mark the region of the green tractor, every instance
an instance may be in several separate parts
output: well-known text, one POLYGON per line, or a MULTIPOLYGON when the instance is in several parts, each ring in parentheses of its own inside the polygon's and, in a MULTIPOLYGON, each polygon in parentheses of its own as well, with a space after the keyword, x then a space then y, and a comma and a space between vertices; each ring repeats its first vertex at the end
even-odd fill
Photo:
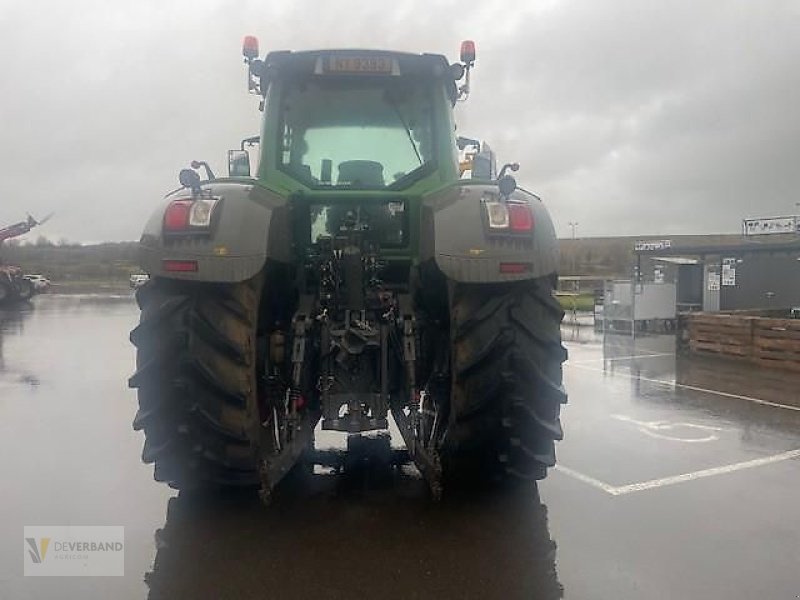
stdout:
POLYGON ((154 464, 155 479, 179 489, 260 486, 264 497, 300 461, 333 465, 342 457, 314 449, 314 429, 347 432, 355 444, 364 432, 387 431, 391 413, 407 449, 391 451, 391 460, 414 462, 437 498, 446 487, 541 479, 555 463, 554 441, 563 437, 558 413, 567 396, 562 385, 561 307, 554 297, 558 251, 552 220, 539 197, 518 188, 506 164, 498 174, 493 152, 483 143, 455 136, 453 107, 469 93, 469 75, 475 59, 473 42, 463 43, 460 63, 451 64, 441 55, 358 50, 274 51, 259 59, 257 39, 247 36, 243 48, 250 91, 259 97, 263 118, 261 133, 229 153, 229 177, 216 178, 206 163, 196 162, 179 174, 182 188, 169 194, 150 218, 141 239, 141 264, 152 279, 136 292, 142 318, 130 337, 137 350, 137 369, 129 384, 138 390, 139 408, 133 428, 145 431, 143 461, 154 464), (249 148, 259 145, 258 165, 251 176, 249 148))

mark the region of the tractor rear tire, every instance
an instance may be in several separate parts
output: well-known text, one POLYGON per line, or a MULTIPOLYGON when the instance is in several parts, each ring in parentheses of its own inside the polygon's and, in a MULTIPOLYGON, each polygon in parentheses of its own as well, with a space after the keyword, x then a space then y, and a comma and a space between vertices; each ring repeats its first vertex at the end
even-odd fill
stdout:
POLYGON ((16 294, 19 299, 23 301, 28 301, 34 296, 35 292, 34 284, 29 280, 24 278, 20 278, 14 281, 14 286, 16 289, 16 294))
POLYGON ((568 399, 562 384, 562 364, 568 355, 561 343, 560 325, 564 313, 552 293, 553 287, 551 277, 496 285, 450 283, 451 393, 447 428, 444 434, 440 451, 445 481, 452 486, 492 485, 508 481, 544 479, 548 468, 556 465, 554 442, 563 438, 560 420, 560 406, 568 399))
POLYGON ((0 304, 10 300, 13 296, 13 289, 11 285, 6 281, 2 278, 2 274, 0 274, 0 304))
POLYGON ((259 483, 256 441, 259 429, 256 370, 256 340, 261 277, 244 282, 226 285, 185 282, 155 278, 141 287, 136 295, 141 312, 140 324, 129 335, 137 350, 137 370, 130 380, 130 386, 138 389, 139 408, 133 423, 134 430, 144 430, 145 439, 142 461, 154 464, 154 478, 178 489, 190 490, 210 487, 255 486, 259 483))

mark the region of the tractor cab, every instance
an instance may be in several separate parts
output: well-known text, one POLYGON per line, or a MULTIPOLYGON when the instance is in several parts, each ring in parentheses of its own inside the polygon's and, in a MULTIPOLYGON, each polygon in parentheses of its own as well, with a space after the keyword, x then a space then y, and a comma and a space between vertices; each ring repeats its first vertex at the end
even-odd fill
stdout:
MULTIPOLYGON (((449 64, 444 56, 368 50, 336 50, 293 52, 271 52, 263 61, 257 59, 257 46, 252 38, 246 38, 243 52, 248 66, 248 89, 262 97, 261 106, 264 113, 257 178, 267 185, 283 192, 327 192, 356 191, 422 193, 459 179, 459 160, 452 109, 456 102, 468 94, 468 85, 456 86, 474 64, 474 54, 461 54, 465 63, 449 64)), ((244 174, 242 151, 232 151, 231 175, 244 174)))

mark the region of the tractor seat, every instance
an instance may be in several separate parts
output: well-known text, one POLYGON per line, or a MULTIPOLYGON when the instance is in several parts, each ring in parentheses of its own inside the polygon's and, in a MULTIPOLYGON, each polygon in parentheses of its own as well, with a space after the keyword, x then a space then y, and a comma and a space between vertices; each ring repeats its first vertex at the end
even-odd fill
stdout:
POLYGON ((383 173, 383 164, 374 161, 364 160, 351 160, 342 162, 338 166, 338 185, 344 185, 349 184, 358 186, 377 187, 384 187, 385 183, 383 173))

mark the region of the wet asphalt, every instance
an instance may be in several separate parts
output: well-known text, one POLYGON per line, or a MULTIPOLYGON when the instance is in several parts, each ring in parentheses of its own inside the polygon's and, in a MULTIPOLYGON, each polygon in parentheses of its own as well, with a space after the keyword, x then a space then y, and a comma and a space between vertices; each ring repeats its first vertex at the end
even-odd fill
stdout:
MULTIPOLYGON (((675 357, 673 337, 606 335, 566 323, 563 334, 571 355, 564 374, 571 401, 562 414, 567 439, 558 446, 559 466, 538 488, 429 501, 424 484, 411 467, 393 473, 357 472, 347 477, 319 470, 314 476, 296 474, 282 485, 268 509, 247 493, 206 500, 180 495, 152 481, 151 468, 140 463, 141 434, 130 429, 136 402, 125 382, 133 367, 133 351, 126 337, 138 317, 131 297, 41 296, 30 307, 0 313, 0 599, 81 598, 604 598, 798 598, 800 591, 800 451, 800 376, 755 370, 742 365, 675 357), (23 577, 23 525, 121 525, 125 527, 125 577, 23 577)), ((342 443, 325 437, 318 444, 342 443)))

